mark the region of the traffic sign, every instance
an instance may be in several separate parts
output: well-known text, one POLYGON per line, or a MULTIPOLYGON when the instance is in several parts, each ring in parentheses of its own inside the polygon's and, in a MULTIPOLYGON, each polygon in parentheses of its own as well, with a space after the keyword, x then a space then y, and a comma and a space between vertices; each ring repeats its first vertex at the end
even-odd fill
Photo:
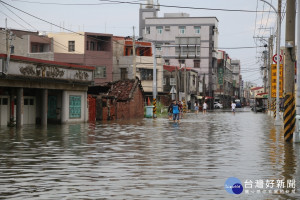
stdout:
MULTIPOLYGON (((277 64, 277 55, 276 53, 273 57, 273 62, 277 64)), ((280 54, 280 64, 282 61, 282 56, 280 54)))
MULTIPOLYGON (((272 64, 271 69, 271 96, 272 98, 276 98, 277 75, 277 66, 276 64, 272 64)), ((283 66, 284 65, 280 64, 279 77, 279 97, 282 98, 283 98, 283 66)))

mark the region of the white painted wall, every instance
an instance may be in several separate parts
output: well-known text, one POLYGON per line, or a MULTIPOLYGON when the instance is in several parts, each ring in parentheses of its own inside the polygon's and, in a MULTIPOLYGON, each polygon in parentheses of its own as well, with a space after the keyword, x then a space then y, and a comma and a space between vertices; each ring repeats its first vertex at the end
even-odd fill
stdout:
POLYGON ((67 123, 86 122, 88 121, 88 109, 87 98, 87 94, 86 92, 70 91, 63 91, 62 94, 62 102, 61 117, 61 121, 63 124, 67 123), (69 113, 70 100, 69 99, 72 95, 81 97, 81 117, 79 118, 70 118, 69 113))
POLYGON ((8 122, 9 122, 10 106, 10 100, 9 96, 0 96, 1 105, 0 106, 0 125, 3 126, 7 126, 8 122), (7 99, 7 105, 3 105, 3 99, 7 99))
POLYGON ((23 122, 24 126, 26 124, 36 124, 36 98, 32 96, 24 96, 24 101, 23 114, 24 112, 23 117, 23 122), (33 105, 30 105, 30 100, 33 101, 33 105), (28 103, 26 106, 25 103, 27 100, 28 102, 28 103))

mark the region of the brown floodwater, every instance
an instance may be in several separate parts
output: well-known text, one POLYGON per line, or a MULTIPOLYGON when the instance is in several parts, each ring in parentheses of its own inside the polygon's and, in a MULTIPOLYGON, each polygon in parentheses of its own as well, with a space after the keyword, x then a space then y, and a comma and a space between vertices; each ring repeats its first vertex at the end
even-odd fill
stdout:
POLYGON ((234 115, 229 112, 211 112, 206 115, 187 114, 180 124, 175 124, 165 119, 146 119, 126 121, 100 122, 91 124, 48 125, 47 130, 37 126, 25 126, 21 129, 0 127, 0 199, 170 199, 300 199, 300 194, 297 189, 300 185, 300 175, 299 171, 300 159, 300 144, 283 142, 283 131, 273 126, 273 119, 265 114, 249 112, 238 112, 234 115), (296 189, 294 194, 291 188, 281 194, 274 194, 275 187, 264 192, 255 187, 256 180, 263 180, 264 184, 268 180, 283 180, 287 185, 287 180, 294 180, 296 189), (245 188, 241 195, 229 194, 224 187, 225 181, 230 177, 239 178, 245 188), (253 181, 253 187, 246 195, 245 181, 253 181))

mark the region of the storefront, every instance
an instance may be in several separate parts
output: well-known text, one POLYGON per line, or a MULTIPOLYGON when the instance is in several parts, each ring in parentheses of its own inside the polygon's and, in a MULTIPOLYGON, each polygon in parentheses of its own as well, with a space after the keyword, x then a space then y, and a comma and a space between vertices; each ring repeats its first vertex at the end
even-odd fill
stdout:
POLYGON ((45 125, 48 123, 65 123, 86 122, 88 119, 87 93, 88 87, 93 81, 93 73, 94 67, 75 65, 59 62, 35 59, 18 56, 11 56, 9 66, 6 68, 6 54, 0 54, 0 68, 1 72, 0 83, 0 109, 1 113, 0 120, 1 125, 7 125, 15 121, 18 127, 27 124, 35 124, 37 123, 45 125))

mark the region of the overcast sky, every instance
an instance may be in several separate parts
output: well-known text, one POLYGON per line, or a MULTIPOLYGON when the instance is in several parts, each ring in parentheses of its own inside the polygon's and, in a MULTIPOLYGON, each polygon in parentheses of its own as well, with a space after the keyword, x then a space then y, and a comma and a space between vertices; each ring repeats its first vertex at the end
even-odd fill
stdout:
MULTIPOLYGON (((109 4, 96 0, 12 0, 2 0, 5 2, 35 16, 72 30, 77 31, 108 33, 119 36, 125 36, 132 35, 132 27, 136 26, 136 35, 138 35, 139 5, 117 4, 109 4), (77 4, 100 4, 98 5, 84 5, 79 6, 42 4, 44 3, 77 4)), ((259 36, 270 37, 270 28, 276 29, 276 15, 272 12, 259 13, 251 12, 236 12, 187 9, 179 8, 168 8, 162 7, 158 15, 163 17, 163 13, 176 12, 190 13, 191 17, 216 16, 219 21, 219 48, 229 53, 229 57, 241 60, 242 68, 242 73, 244 81, 251 81, 262 84, 261 75, 259 69, 263 62, 258 58, 261 54, 264 48, 243 49, 224 49, 234 47, 249 47, 262 46, 263 43, 254 41, 253 36, 259 36)), ((161 5, 183 6, 187 7, 206 8, 213 8, 257 11, 269 11, 270 7, 259 0, 162 0, 158 0, 161 5)), ((63 30, 49 24, 29 16, 11 7, 0 4, 0 26, 5 27, 5 18, 8 18, 8 28, 31 30, 35 31, 58 32, 63 30)), ((277 0, 267 0, 276 7, 277 7, 277 0)), ((146 3, 148 1, 128 0, 122 0, 120 1, 142 2, 146 3)), ((283 0, 283 10, 285 10, 286 0, 283 0)), ((284 23, 282 30, 284 36, 284 23)))

